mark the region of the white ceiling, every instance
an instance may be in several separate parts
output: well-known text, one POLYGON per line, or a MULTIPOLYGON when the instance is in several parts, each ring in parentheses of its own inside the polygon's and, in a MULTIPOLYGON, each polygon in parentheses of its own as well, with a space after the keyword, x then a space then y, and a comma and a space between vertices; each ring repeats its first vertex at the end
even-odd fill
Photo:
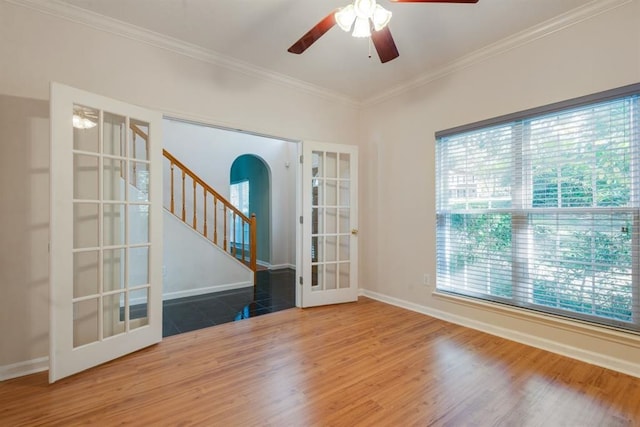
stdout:
POLYGON ((393 13, 390 27, 400 54, 399 58, 381 65, 374 49, 372 59, 368 58, 368 40, 355 39, 336 26, 301 55, 288 54, 287 49, 307 31, 335 8, 349 4, 349 0, 59 0, 65 3, 207 49, 219 57, 307 83, 361 102, 376 98, 380 93, 437 72, 458 59, 517 34, 562 18, 564 14, 585 9, 602 0, 479 0, 478 4, 392 3, 387 0, 378 1, 393 13))

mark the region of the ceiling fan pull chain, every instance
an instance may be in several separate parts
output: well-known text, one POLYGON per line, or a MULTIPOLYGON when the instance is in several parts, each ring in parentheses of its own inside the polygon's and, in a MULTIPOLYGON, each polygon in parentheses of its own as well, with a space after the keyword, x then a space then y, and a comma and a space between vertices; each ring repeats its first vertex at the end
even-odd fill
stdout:
MULTIPOLYGON (((353 29, 352 36, 360 38, 369 37, 369 58, 372 58, 372 43, 376 50, 381 62, 385 63, 397 58, 399 54, 388 25, 392 13, 381 6, 374 0, 352 0, 352 3, 344 7, 335 9, 312 28, 290 47, 288 51, 295 54, 301 54, 336 24, 347 33, 353 29)), ((480 0, 389 0, 396 3, 476 3, 480 0)))

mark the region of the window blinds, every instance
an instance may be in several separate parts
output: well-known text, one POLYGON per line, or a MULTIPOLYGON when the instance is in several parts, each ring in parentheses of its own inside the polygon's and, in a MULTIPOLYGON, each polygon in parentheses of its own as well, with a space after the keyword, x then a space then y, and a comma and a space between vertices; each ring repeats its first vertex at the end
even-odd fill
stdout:
POLYGON ((436 134, 437 277, 437 286, 439 290, 623 328, 640 332, 639 228, 640 224, 640 157, 640 84, 436 134))

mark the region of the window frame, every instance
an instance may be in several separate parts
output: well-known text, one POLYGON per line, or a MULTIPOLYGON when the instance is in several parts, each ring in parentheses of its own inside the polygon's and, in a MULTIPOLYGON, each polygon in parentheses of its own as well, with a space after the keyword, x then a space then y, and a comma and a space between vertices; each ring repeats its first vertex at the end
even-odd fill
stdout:
MULTIPOLYGON (((242 179, 235 182, 230 183, 230 187, 229 198, 231 203, 239 210, 248 217, 250 210, 250 179, 242 179), (239 204, 245 204, 246 201, 246 209, 243 209, 239 204), (237 205, 233 202, 237 195, 237 205)), ((248 248, 249 244, 249 227, 243 225, 242 219, 238 217, 235 224, 233 225, 235 232, 230 233, 230 243, 235 245, 242 244, 243 241, 248 248)))
MULTIPOLYGON (((632 322, 623 321, 541 305, 520 299, 517 304, 513 302, 518 297, 504 298, 471 292, 464 293, 452 291, 443 285, 440 279, 441 263, 447 263, 450 252, 446 245, 448 237, 440 234, 449 232, 444 223, 448 218, 443 212, 440 205, 436 204, 436 230, 437 273, 436 292, 453 295, 460 297, 507 304, 517 310, 531 310, 559 316, 573 320, 585 321, 601 326, 618 328, 628 332, 640 333, 640 190, 635 184, 640 182, 640 159, 637 152, 640 148, 640 101, 636 101, 635 110, 630 114, 634 120, 631 133, 631 196, 630 207, 603 207, 597 206, 576 208, 582 213, 596 215, 600 213, 623 212, 631 215, 633 231, 631 238, 632 322)), ((509 214, 511 221, 511 270, 512 276, 511 289, 524 289, 521 271, 528 271, 521 266, 530 262, 525 253, 516 249, 518 242, 518 233, 530 233, 532 228, 529 224, 530 215, 545 213, 559 215, 572 210, 566 207, 544 208, 525 205, 525 196, 515 188, 533 190, 533 182, 522 182, 527 179, 532 180, 532 174, 523 177, 522 168, 512 167, 513 177, 511 192, 511 207, 498 209, 475 209, 468 214, 509 214), (514 263, 518 263, 518 268, 514 268, 514 263)), ((489 119, 436 132, 436 145, 444 138, 467 133, 511 124, 515 126, 527 126, 531 120, 542 116, 633 96, 640 96, 640 83, 614 89, 489 119)), ((512 140, 511 148, 520 152, 513 154, 514 161, 531 161, 522 155, 524 140, 512 140)), ((444 193, 448 191, 444 177, 437 177, 436 186, 436 198, 447 197, 444 193)), ((436 170, 441 167, 442 159, 436 149, 436 170)), ((521 129, 516 135, 523 135, 528 131, 521 129)), ((440 151, 446 149, 439 146, 440 151)))

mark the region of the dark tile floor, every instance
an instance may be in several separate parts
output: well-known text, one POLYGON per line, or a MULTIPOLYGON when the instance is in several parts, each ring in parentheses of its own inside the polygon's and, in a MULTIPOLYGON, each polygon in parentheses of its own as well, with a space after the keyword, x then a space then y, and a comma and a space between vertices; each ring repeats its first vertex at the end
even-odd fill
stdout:
POLYGON ((256 288, 251 287, 165 301, 163 305, 163 333, 164 337, 268 313, 295 307, 295 270, 287 269, 258 271, 256 288))

